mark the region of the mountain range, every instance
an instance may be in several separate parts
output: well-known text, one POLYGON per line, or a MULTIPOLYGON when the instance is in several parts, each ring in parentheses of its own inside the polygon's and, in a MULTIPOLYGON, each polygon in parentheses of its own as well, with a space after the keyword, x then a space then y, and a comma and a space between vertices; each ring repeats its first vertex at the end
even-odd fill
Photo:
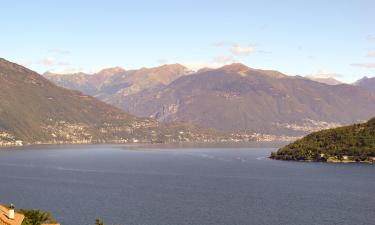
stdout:
POLYGON ((182 76, 188 75, 194 72, 183 66, 178 64, 173 64, 169 65, 165 65, 154 68, 142 68, 138 70, 129 70, 127 71, 120 67, 109 68, 102 70, 97 73, 93 74, 78 73, 74 74, 56 74, 48 72, 44 73, 43 75, 57 84, 66 88, 79 90, 86 94, 95 96, 101 99, 110 99, 114 95, 118 95, 125 96, 134 94, 146 89, 165 86, 182 76))
POLYGON ((368 90, 359 85, 340 84, 330 85, 299 76, 288 76, 278 71, 255 69, 239 63, 235 63, 216 69, 203 69, 195 73, 178 64, 169 65, 153 68, 127 71, 117 68, 108 70, 104 77, 102 72, 95 74, 79 74, 61 75, 48 73, 44 76, 64 88, 77 89, 118 107, 134 115, 143 117, 154 118, 161 122, 184 122, 220 130, 226 132, 297 136, 321 129, 367 120, 375 115, 375 93, 368 90))
MULTIPOLYGON (((42 143, 76 143, 141 142, 188 141, 207 141, 220 137, 221 133, 208 129, 199 128, 195 126, 179 123, 163 124, 151 118, 142 118, 131 115, 114 106, 108 104, 75 90, 70 90, 57 86, 42 76, 33 71, 4 59, 0 59, 0 145, 11 145, 25 143, 29 144, 42 143)), ((107 71, 102 71, 100 79, 106 80, 107 71)), ((110 73, 120 71, 113 68, 110 73)))

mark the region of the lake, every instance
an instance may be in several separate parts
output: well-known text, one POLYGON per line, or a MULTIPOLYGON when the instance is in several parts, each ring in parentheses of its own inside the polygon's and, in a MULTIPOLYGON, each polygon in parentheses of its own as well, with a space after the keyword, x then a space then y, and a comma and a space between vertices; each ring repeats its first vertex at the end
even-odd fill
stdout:
POLYGON ((268 159, 270 152, 277 149, 270 147, 233 147, 229 146, 217 147, 208 146, 198 147, 174 147, 169 146, 143 147, 120 145, 84 145, 80 146, 34 146, 16 150, 0 150, 0 202, 6 204, 13 202, 17 208, 39 208, 50 212, 63 225, 86 225, 93 224, 98 216, 108 225, 118 224, 125 225, 295 225, 348 225, 375 224, 375 166, 368 164, 334 164, 276 161, 268 159))

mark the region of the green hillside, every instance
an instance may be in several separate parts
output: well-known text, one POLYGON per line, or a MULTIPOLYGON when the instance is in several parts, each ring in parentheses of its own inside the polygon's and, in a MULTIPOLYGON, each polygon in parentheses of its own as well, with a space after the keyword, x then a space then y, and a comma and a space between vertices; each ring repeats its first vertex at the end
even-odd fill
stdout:
POLYGON ((271 159, 290 160, 319 161, 331 161, 335 162, 344 161, 374 161, 375 153, 375 117, 366 123, 358 124, 315 132, 308 135, 307 136, 288 145, 271 154, 271 159))

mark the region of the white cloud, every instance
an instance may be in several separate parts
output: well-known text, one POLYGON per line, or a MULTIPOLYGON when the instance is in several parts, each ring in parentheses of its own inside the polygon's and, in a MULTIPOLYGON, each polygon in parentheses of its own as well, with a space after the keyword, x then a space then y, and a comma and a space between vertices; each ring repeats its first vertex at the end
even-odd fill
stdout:
POLYGON ((270 51, 260 50, 255 51, 258 53, 265 54, 270 54, 273 52, 270 51))
POLYGON ((206 62, 185 62, 184 65, 188 68, 194 71, 198 71, 199 69, 206 68, 216 68, 219 66, 212 64, 214 63, 206 62))
POLYGON ((248 54, 252 53, 256 51, 256 46, 251 44, 247 46, 243 47, 239 46, 241 45, 235 44, 233 45, 232 46, 230 50, 231 50, 232 54, 240 56, 243 55, 250 55, 248 54))
POLYGON ((157 61, 158 63, 164 65, 162 64, 167 64, 168 62, 168 60, 166 59, 158 59, 157 61))
POLYGON ((93 71, 86 71, 82 68, 65 68, 61 69, 52 69, 47 72, 49 72, 59 74, 71 74, 83 72, 86 73, 90 73, 93 71))
POLYGON ((68 50, 65 50, 57 48, 53 48, 55 49, 50 49, 49 51, 50 53, 61 54, 68 54, 72 53, 68 50))
POLYGON ((359 67, 366 68, 375 68, 375 63, 358 63, 356 64, 351 64, 351 66, 359 67))
POLYGON ((229 56, 217 56, 215 57, 214 57, 213 61, 214 63, 223 64, 229 63, 234 61, 233 57, 229 56))
POLYGON ((309 59, 312 60, 316 59, 315 58, 315 56, 311 55, 310 55, 306 57, 309 59))
POLYGON ((337 73, 326 70, 318 70, 314 72, 305 76, 305 77, 312 78, 332 78, 336 79, 336 78, 341 76, 337 74, 337 73))
POLYGON ((198 71, 200 69, 205 68, 209 68, 213 69, 218 68, 232 63, 239 62, 236 60, 231 56, 227 56, 223 55, 224 56, 215 56, 211 61, 207 62, 187 62, 183 63, 185 66, 194 71, 198 71))
POLYGON ((38 62, 40 64, 46 66, 52 66, 56 65, 56 59, 52 57, 47 57, 43 59, 38 62))
POLYGON ((25 62, 20 62, 19 64, 25 67, 29 67, 35 63, 31 61, 23 61, 25 62))
POLYGON ((55 66, 65 66, 70 64, 67 62, 61 62, 57 61, 54 57, 47 57, 43 59, 42 59, 37 62, 37 64, 43 65, 48 67, 55 66))
POLYGON ((368 35, 367 38, 369 41, 375 41, 375 35, 368 35))
POLYGON ((367 57, 375 57, 375 50, 370 52, 367 54, 367 57))
MULTIPOLYGON (((230 49, 229 49, 232 54, 238 56, 246 56, 252 53, 256 52, 256 45, 254 44, 249 44, 246 46, 241 46, 240 44, 232 42, 220 41, 222 42, 216 42, 214 45, 214 46, 219 47, 223 47, 230 46, 230 49)), ((264 53, 265 53, 265 51, 259 51, 257 52, 264 53)))
POLYGON ((245 46, 241 46, 240 44, 232 42, 225 41, 221 41, 219 42, 213 43, 214 46, 218 48, 222 48, 228 51, 222 55, 218 55, 214 57, 209 61, 186 62, 183 63, 185 66, 192 70, 196 71, 203 68, 211 68, 213 69, 221 67, 229 64, 238 62, 238 61, 235 56, 245 56, 255 52, 262 53, 269 53, 271 52, 261 51, 257 50, 255 44, 249 44, 245 46))
POLYGON ((217 47, 225 47, 227 45, 231 45, 234 43, 223 41, 218 42, 214 43, 214 46, 217 47))
POLYGON ((213 61, 211 62, 188 62, 184 63, 185 66, 191 70, 196 71, 198 71, 199 69, 206 68, 214 69, 217 68, 222 67, 223 65, 222 63, 218 63, 213 61))

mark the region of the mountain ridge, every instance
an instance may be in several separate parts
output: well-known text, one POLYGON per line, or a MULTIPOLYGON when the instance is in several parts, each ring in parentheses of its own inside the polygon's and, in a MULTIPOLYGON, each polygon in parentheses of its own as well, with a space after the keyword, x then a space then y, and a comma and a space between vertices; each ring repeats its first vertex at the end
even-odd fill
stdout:
MULTIPOLYGON (((375 109, 373 95, 350 85, 341 85, 336 87, 323 84, 300 77, 280 76, 270 76, 262 70, 249 70, 242 75, 237 71, 222 70, 218 69, 195 74, 177 79, 161 90, 148 90, 126 98, 121 98, 113 102, 109 102, 137 115, 152 116, 162 121, 171 121, 182 120, 205 126, 227 131, 246 131, 281 134, 287 130, 281 127, 277 128, 277 124, 284 124, 291 127, 295 123, 302 125, 305 118, 319 122, 348 123, 356 119, 365 119, 371 116, 375 109), (352 112, 345 115, 339 121, 334 114, 343 115, 346 109, 341 105, 358 105, 352 112), (355 102, 352 93, 359 99, 364 99, 365 103, 355 102), (334 95, 335 101, 340 101, 341 104, 332 102, 330 95, 334 95), (359 107, 364 108, 365 113, 361 113, 359 107), (206 114, 210 111, 210 116, 201 116, 206 114), (341 110, 336 110, 332 103, 341 110), (340 96, 345 93, 346 99, 340 96), (213 112, 221 109, 221 113, 213 112), (346 104, 348 98, 351 104, 346 104), (320 103, 324 98, 326 102, 320 103), (291 105, 285 106, 289 101, 291 105), (349 116, 353 113, 357 116, 349 116), (326 93, 320 94, 322 90, 326 93), (250 108, 249 104, 255 106, 250 108), (305 98, 300 97, 305 95, 305 98)), ((288 133, 294 135, 301 132, 292 132, 288 133)))
POLYGON ((75 90, 70 90, 57 86, 42 76, 33 71, 4 59, 0 59, 0 145, 15 144, 18 140, 28 144, 47 143, 105 143, 114 142, 118 143, 137 142, 193 141, 213 140, 224 135, 218 132, 180 123, 164 124, 153 119, 137 117, 124 112, 120 109, 75 90))
POLYGON ((179 76, 166 85, 157 85, 141 88, 134 92, 128 91, 93 95, 106 102, 115 105, 132 114, 145 117, 152 117, 164 122, 182 121, 217 129, 227 132, 245 132, 266 134, 299 136, 315 130, 347 124, 364 120, 372 116, 375 111, 375 98, 374 94, 355 86, 344 84, 328 85, 299 76, 289 76, 277 71, 269 70, 255 69, 239 63, 235 63, 215 69, 205 69, 197 72, 179 76))
POLYGON ((192 71, 185 67, 179 64, 168 64, 157 67, 149 68, 142 68, 134 70, 125 70, 120 67, 109 68, 103 69, 97 73, 89 74, 85 73, 73 74, 64 74, 44 73, 44 76, 58 85, 70 89, 76 89, 81 91, 86 94, 98 97, 101 96, 103 101, 106 96, 115 94, 124 95, 134 94, 147 88, 153 88, 167 85, 174 80, 181 76, 189 75, 192 71), (117 68, 115 71, 112 69, 117 68))

